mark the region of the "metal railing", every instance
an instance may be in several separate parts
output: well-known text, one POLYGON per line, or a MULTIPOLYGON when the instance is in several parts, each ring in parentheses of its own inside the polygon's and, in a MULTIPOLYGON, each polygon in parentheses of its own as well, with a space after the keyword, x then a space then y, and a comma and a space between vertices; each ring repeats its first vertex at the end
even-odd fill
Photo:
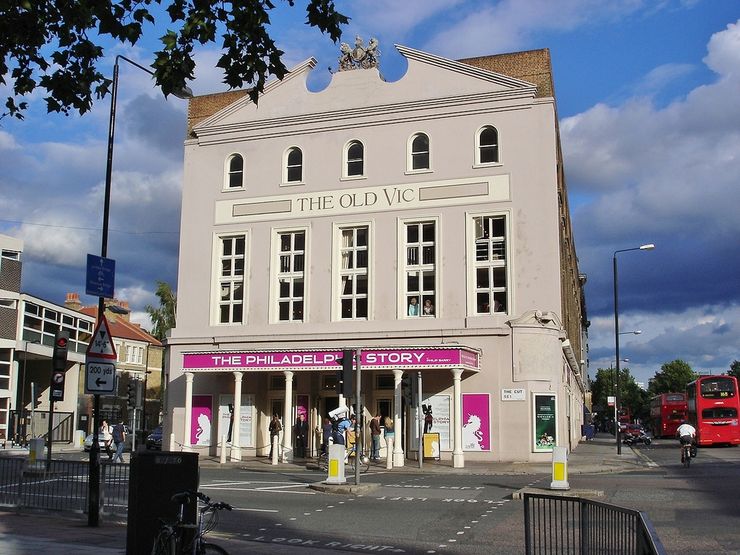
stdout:
MULTIPOLYGON (((0 462, 0 506, 82 513, 87 513, 88 508, 89 476, 89 463, 85 461, 52 460, 48 467, 45 460, 33 462, 21 457, 1 457, 0 462)), ((127 516, 129 464, 120 463, 116 464, 105 461, 101 463, 101 482, 100 487, 101 513, 123 517, 127 516)))
POLYGON ((525 539, 526 555, 573 554, 587 555, 594 554, 637 555, 665 555, 665 550, 646 514, 642 512, 592 500, 567 496, 524 493, 525 539))

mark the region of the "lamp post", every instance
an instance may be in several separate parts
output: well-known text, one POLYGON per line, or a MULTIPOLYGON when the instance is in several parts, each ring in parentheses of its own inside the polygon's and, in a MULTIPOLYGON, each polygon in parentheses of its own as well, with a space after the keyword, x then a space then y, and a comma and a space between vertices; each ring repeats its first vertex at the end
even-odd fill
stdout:
MULTIPOLYGON (((615 403, 617 415, 619 414, 620 402, 620 364, 619 341, 618 302, 618 280, 617 257, 617 253, 641 250, 654 250, 655 244, 645 244, 638 247, 616 250, 613 256, 613 272, 614 306, 615 336, 616 368, 616 388, 615 403)), ((616 428, 615 433, 616 441, 617 455, 621 454, 621 431, 618 420, 615 424, 616 428)))
MULTIPOLYGON (((123 60, 153 76, 154 72, 139 64, 121 55, 117 55, 115 59, 111 92, 111 103, 110 107, 106 173, 105 177, 104 204, 102 227, 101 258, 107 258, 108 233, 111 191, 112 170, 116 107, 117 99, 119 67, 119 60, 123 60)), ((94 394, 93 411, 93 440, 90 452, 89 483, 88 526, 99 526, 99 493, 100 463, 99 459, 100 451, 98 443, 99 433, 99 407, 100 403, 99 394, 94 394)), ((99 324, 102 320, 105 312, 105 297, 99 297, 97 320, 99 324)), ((184 99, 193 97, 192 92, 187 86, 184 90, 172 92, 174 96, 184 99)))

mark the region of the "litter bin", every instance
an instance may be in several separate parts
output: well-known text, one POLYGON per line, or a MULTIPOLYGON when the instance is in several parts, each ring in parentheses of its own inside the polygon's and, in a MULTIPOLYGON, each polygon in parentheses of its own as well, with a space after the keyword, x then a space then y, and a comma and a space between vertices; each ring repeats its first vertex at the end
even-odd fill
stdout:
MULTIPOLYGON (((198 454, 179 452, 142 452, 132 452, 129 477, 128 518, 126 549, 126 555, 138 555, 151 552, 155 536, 159 527, 158 519, 175 520, 179 507, 170 500, 173 495, 188 490, 197 491, 199 483, 198 454)), ((185 520, 195 524, 197 506, 193 505, 185 505, 185 520)))

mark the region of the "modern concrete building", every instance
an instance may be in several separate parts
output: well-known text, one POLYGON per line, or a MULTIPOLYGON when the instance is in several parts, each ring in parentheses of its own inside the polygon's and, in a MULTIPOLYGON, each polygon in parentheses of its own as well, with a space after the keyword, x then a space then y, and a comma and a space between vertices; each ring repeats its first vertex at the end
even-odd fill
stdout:
MULTIPOLYGON (((424 452, 460 467, 468 460, 493 461, 549 460, 553 444, 574 448, 582 434, 585 364, 585 305, 571 229, 548 50, 455 61, 398 45, 409 66, 397 82, 386 82, 378 71, 374 40, 365 47, 359 40, 353 49, 343 44, 339 68, 324 91, 309 92, 305 79, 317 62, 311 58, 266 88, 256 106, 242 90, 191 99, 183 187, 177 323, 169 339, 166 430, 174 447, 217 455, 224 446, 232 460, 269 453, 268 418, 277 411, 288 431, 298 414, 305 413, 313 430, 330 410, 347 402, 336 390, 337 359, 345 349, 359 349, 363 415, 380 413, 396 421, 395 466, 418 455, 419 435, 426 432, 424 452), (403 396, 404 377, 421 384, 421 398, 403 396)), ((293 457, 293 435, 283 434, 283 458, 293 457)))
POLYGON ((51 369, 55 335, 60 328, 69 332, 67 363, 65 374, 63 399, 55 401, 51 423, 52 437, 54 442, 71 443, 74 438, 74 432, 84 420, 84 413, 78 410, 78 394, 85 353, 94 327, 94 319, 32 295, 20 292, 21 285, 23 244, 20 240, 0 234, 2 254, 0 258, 0 443, 13 440, 22 443, 33 437, 45 436, 49 429, 49 418, 51 369))

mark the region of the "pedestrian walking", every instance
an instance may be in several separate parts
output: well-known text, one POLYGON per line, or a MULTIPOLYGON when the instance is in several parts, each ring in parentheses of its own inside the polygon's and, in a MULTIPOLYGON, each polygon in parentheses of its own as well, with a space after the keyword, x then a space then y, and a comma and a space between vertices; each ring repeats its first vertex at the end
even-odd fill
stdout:
POLYGON ((298 417, 294 426, 295 438, 295 456, 299 458, 305 458, 307 449, 308 429, 308 425, 305 414, 301 413, 298 417))
POLYGON ((381 414, 377 413, 370 421, 369 425, 371 436, 371 460, 375 461, 379 460, 381 427, 380 424, 381 414))
POLYGON ((272 459, 273 455, 273 447, 275 443, 275 438, 277 438, 279 444, 279 435, 282 430, 282 426, 279 417, 277 413, 274 413, 270 422, 269 427, 270 443, 270 447, 269 458, 272 459))
POLYGON ((103 420, 100 427, 99 432, 99 436, 103 441, 105 450, 108 456, 109 461, 113 459, 113 454, 111 449, 112 439, 111 429, 107 421, 103 420))
POLYGON ((123 453, 125 445, 125 441, 126 435, 125 426, 122 421, 113 427, 111 435, 116 448, 116 452, 112 459, 112 462, 116 462, 117 460, 122 463, 124 462, 123 453))

